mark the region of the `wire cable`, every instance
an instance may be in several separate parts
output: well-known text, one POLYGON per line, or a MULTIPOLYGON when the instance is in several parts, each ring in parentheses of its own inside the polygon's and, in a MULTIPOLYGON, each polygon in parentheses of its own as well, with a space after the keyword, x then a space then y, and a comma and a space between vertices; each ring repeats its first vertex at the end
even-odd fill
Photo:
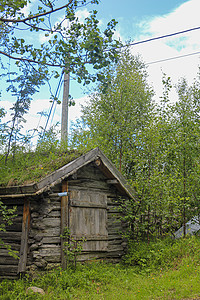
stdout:
MULTIPOLYGON (((50 117, 51 113, 53 109, 54 104, 56 100, 54 99, 51 105, 51 106, 47 119, 43 132, 43 136, 45 134, 46 130, 50 117)), ((62 71, 58 85, 56 90, 55 97, 56 98, 61 84, 63 75, 64 73, 64 71, 62 71)))
POLYGON ((162 39, 164 38, 171 37, 177 35, 182 34, 193 31, 198 30, 200 29, 200 25, 199 27, 196 27, 173 33, 159 36, 150 38, 145 40, 135 42, 120 46, 115 48, 115 49, 120 48, 118 49, 128 46, 133 46, 149 42, 156 40, 162 39))
MULTIPOLYGON (((54 117, 57 105, 57 101, 55 104, 55 105, 51 120, 50 124, 50 128, 51 127, 54 117)), ((59 98, 60 93, 61 89, 60 90, 59 88, 58 95, 57 97, 59 98)), ((64 81, 63 79, 61 85, 60 83, 60 89, 62 85, 64 81)))
POLYGON ((150 65, 162 62, 173 60, 186 57, 195 55, 200 54, 200 51, 196 52, 183 55, 173 57, 159 60, 150 62, 149 63, 145 63, 145 65, 150 65))

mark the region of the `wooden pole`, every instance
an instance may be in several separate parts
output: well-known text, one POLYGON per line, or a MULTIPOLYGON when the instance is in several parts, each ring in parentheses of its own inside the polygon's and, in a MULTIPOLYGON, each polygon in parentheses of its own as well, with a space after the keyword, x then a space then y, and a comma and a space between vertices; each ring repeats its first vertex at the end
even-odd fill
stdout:
POLYGON ((28 250, 28 234, 30 226, 30 203, 28 199, 25 199, 24 204, 23 214, 22 229, 21 241, 20 254, 18 268, 18 273, 21 273, 26 271, 27 256, 28 250))
POLYGON ((64 80, 63 95, 62 108, 61 125, 61 142, 67 142, 68 138, 68 116, 69 98, 69 86, 70 76, 68 72, 67 74, 65 69, 64 74, 64 80))

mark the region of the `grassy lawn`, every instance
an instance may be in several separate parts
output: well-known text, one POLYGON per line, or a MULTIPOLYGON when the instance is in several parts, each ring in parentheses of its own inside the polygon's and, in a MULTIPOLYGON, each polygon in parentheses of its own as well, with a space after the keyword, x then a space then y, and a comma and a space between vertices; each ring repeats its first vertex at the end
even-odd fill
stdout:
POLYGON ((167 246, 167 242, 157 242, 148 246, 143 243, 137 247, 140 247, 129 253, 122 264, 108 264, 101 262, 92 262, 83 266, 79 265, 76 271, 70 269, 65 271, 58 269, 40 274, 31 282, 27 277, 22 280, 10 281, 2 281, 0 285, 0 299, 116 299, 200 299, 200 238, 191 238, 175 242, 167 246), (31 286, 36 286, 44 289, 45 293, 44 296, 37 294, 30 293, 26 294, 26 289, 31 286), (130 265, 130 257, 135 265, 130 265), (137 258, 137 263, 135 253, 140 254, 137 258))

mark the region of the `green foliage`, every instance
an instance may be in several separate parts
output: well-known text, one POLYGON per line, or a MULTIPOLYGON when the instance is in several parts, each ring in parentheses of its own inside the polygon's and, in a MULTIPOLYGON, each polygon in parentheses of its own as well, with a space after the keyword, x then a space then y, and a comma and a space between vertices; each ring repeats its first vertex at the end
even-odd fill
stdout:
MULTIPOLYGON (((13 220, 15 216, 16 218, 16 211, 17 207, 16 206, 12 208, 7 208, 7 207, 1 200, 0 202, 0 221, 1 219, 0 226, 0 231, 6 232, 6 231, 9 227, 9 226, 13 224, 13 220)), ((1 238, 0 240, 0 249, 2 248, 7 249, 9 255, 15 258, 19 258, 18 257, 17 253, 19 252, 13 250, 10 245, 6 244, 1 238)))
POLYGON ((12 110, 12 117, 6 131, 6 138, 3 145, 7 147, 6 161, 11 151, 14 152, 17 144, 21 137, 21 129, 23 128, 24 116, 28 113, 31 101, 33 97, 40 89, 42 85, 46 84, 49 88, 49 99, 55 99, 56 98, 52 91, 51 82, 55 83, 55 79, 59 77, 63 70, 70 72, 77 81, 85 85, 100 79, 98 72, 109 64, 117 61, 118 55, 116 48, 119 44, 113 37, 117 21, 111 20, 103 31, 100 30, 97 17, 97 11, 90 11, 90 15, 82 21, 75 15, 81 6, 99 4, 98 0, 85 0, 81 1, 73 0, 62 4, 52 0, 45 1, 41 0, 33 1, 19 0, 17 1, 1 1, 0 8, 0 27, 1 31, 0 42, 1 58, 0 56, 1 68, 1 77, 4 86, 3 95, 6 90, 6 95, 10 94, 15 100, 12 110), (40 39, 43 35, 44 41, 42 44, 40 39), (21 32, 26 32, 22 39, 21 32), (60 18, 61 14, 63 17, 62 21, 60 18))
POLYGON ((15 207, 8 209, 6 205, 5 206, 1 200, 0 203, 0 214, 2 223, 0 227, 0 231, 6 231, 6 226, 8 226, 12 224, 13 223, 12 219, 17 215, 15 215, 16 207, 15 207))
POLYGON ((171 234, 195 215, 199 215, 199 203, 200 196, 199 189, 200 177, 199 150, 200 127, 199 120, 200 82, 198 77, 190 87, 185 79, 181 79, 176 87, 178 101, 171 99, 171 90, 173 86, 170 78, 163 73, 163 94, 158 105, 152 102, 152 92, 147 83, 147 73, 141 61, 136 57, 132 57, 127 48, 121 55, 121 59, 114 69, 110 68, 103 74, 107 79, 107 85, 100 85, 97 91, 92 95, 89 103, 83 110, 82 119, 75 125, 73 133, 73 145, 82 149, 90 149, 98 145, 126 177, 135 190, 135 199, 125 203, 122 208, 125 214, 125 218, 129 223, 132 236, 137 239, 160 237, 171 234))
POLYGON ((6 142, 7 134, 7 123, 3 122, 2 123, 2 119, 6 114, 6 112, 4 108, 0 108, 0 153, 3 150, 6 142))
MULTIPOLYGON (((63 270, 59 268, 41 274, 39 273, 36 278, 31 281, 28 277, 19 280, 11 281, 5 280, 0 283, 0 295, 1 299, 68 299, 157 299, 197 299, 199 294, 199 279, 200 269, 199 264, 200 246, 200 242, 199 238, 193 237, 192 238, 182 239, 175 241, 170 240, 162 241, 158 241, 148 246, 141 244, 141 247, 137 245, 138 254, 139 259, 147 260, 146 266, 142 265, 132 266, 117 264, 111 264, 100 262, 86 263, 83 265, 78 265, 75 273, 73 270, 63 270), (44 289, 46 295, 42 296, 31 293, 27 295, 25 290, 30 286, 36 286, 44 289), (148 248, 151 252, 149 260, 148 256, 148 248)), ((136 256, 136 251, 132 250, 133 256, 136 256)))
POLYGON ((119 62, 115 67, 108 67, 106 71, 103 75, 106 79, 106 84, 100 84, 98 88, 90 98, 90 102, 83 109, 83 115, 80 123, 75 127, 74 126, 72 145, 79 146, 89 149, 98 145, 104 152, 128 178, 134 177, 135 151, 135 137, 138 133, 147 123, 151 113, 152 105, 151 101, 152 95, 152 91, 147 82, 147 75, 145 67, 139 58, 131 55, 129 49, 125 49, 121 54, 119 62))
POLYGON ((38 64, 38 74, 47 79, 51 73, 49 67, 53 67, 57 68, 65 66, 67 70, 77 75, 79 81, 83 80, 87 84, 91 80, 95 80, 96 76, 90 74, 86 65, 92 65, 94 70, 101 69, 117 59, 117 53, 114 48, 120 43, 113 40, 113 36, 116 24, 116 20, 111 20, 103 32, 98 28, 97 10, 91 11, 89 16, 83 22, 78 19, 75 12, 82 6, 90 4, 98 4, 100 1, 87 1, 89 0, 80 1, 72 0, 62 6, 54 1, 46 1, 40 0, 36 1, 26 1, 20 0, 18 1, 6 1, 6 5, 0 5, 0 18, 2 30, 1 41, 2 53, 15 61, 19 70, 25 70, 27 66, 33 67, 30 75, 35 71, 38 64), (16 32, 21 28, 28 30, 35 40, 35 44, 29 44, 25 37, 21 38, 16 32), (47 41, 38 47, 40 32, 48 37, 47 41), (64 17, 60 22, 55 24, 55 18, 60 18, 60 12, 63 12, 64 17), (22 8, 27 7, 28 14, 25 16, 22 8), (32 6, 32 11, 29 11, 28 3, 32 6), (12 48, 12 54, 8 53, 8 48, 12 48), (63 25, 64 21, 68 21, 68 26, 63 25), (110 51, 104 52, 108 47, 110 51))
POLYGON ((77 266, 77 261, 78 257, 81 253, 83 249, 83 243, 87 241, 86 240, 83 236, 82 238, 78 240, 73 237, 70 233, 70 229, 66 227, 64 230, 64 232, 61 236, 61 237, 64 241, 63 245, 64 247, 63 252, 64 252, 67 264, 67 268, 68 268, 72 267, 75 271, 77 266))
POLYGON ((29 151, 24 153, 19 151, 16 155, 15 161, 12 161, 12 157, 8 162, 6 168, 2 159, 0 166, 1 172, 0 179, 1 185, 19 185, 37 182, 44 177, 63 166, 73 160, 80 156, 81 153, 77 151, 60 151, 59 149, 55 152, 51 152, 29 151), (26 170, 26 172, 23 171, 26 170))
POLYGON ((138 243, 134 241, 129 241, 129 248, 128 252, 124 258, 124 264, 129 265, 136 266, 139 271, 150 272, 154 272, 161 269, 172 268, 178 263, 179 265, 187 256, 194 256, 194 260, 197 264, 200 253, 199 248, 200 241, 198 237, 193 236, 182 239, 174 239, 168 237, 163 240, 158 239, 149 243, 145 241, 141 241, 138 243))
POLYGON ((57 136, 57 132, 52 128, 44 134, 39 137, 38 143, 35 150, 32 150, 28 147, 20 147, 15 150, 15 159, 13 159, 13 155, 8 156, 7 160, 7 164, 5 166, 5 156, 2 154, 0 157, 0 185, 4 186, 19 185, 37 182, 42 178, 53 172, 61 167, 66 164, 75 159, 85 152, 80 152, 80 151, 67 148, 67 149, 60 145, 57 136))

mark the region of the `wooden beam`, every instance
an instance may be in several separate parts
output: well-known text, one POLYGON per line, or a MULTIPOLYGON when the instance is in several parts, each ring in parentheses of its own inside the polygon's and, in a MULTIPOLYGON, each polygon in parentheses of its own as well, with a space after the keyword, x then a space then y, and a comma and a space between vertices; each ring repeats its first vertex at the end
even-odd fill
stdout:
MULTIPOLYGON (((68 195, 66 196, 62 196, 61 199, 61 235, 65 234, 64 233, 65 228, 69 226, 69 208, 68 210, 69 199, 68 195)), ((65 242, 64 238, 61 237, 61 265, 63 269, 66 269, 67 264, 66 261, 66 257, 63 250, 64 250, 64 242, 65 242)), ((68 183, 67 181, 63 181, 62 184, 62 192, 67 192, 68 194, 68 183)))
POLYGON ((101 164, 101 160, 100 159, 97 159, 95 160, 95 164, 98 168, 101 164))
POLYGON ((117 179, 108 179, 110 180, 106 180, 107 184, 118 184, 119 183, 117 179))
POLYGON ((30 225, 30 201, 27 199, 25 199, 24 204, 23 215, 22 228, 21 241, 20 252, 18 268, 18 273, 21 273, 26 271, 27 256, 28 248, 28 236, 30 225))

